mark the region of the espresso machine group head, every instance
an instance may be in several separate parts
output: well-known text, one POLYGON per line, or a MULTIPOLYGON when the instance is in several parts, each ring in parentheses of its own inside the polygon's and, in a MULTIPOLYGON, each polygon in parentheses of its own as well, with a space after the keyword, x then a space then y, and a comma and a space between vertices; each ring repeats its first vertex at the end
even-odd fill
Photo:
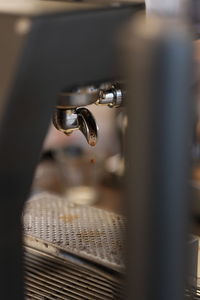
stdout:
POLYGON ((95 119, 92 114, 87 108, 83 107, 90 104, 103 105, 110 107, 118 107, 122 105, 123 95, 122 89, 119 84, 103 84, 98 88, 93 86, 83 87, 71 92, 66 92, 59 94, 58 103, 57 101, 56 109, 53 115, 53 123, 55 127, 59 130, 63 132, 67 135, 70 135, 73 131, 78 129, 82 132, 90 146, 95 146, 97 142, 98 134, 98 127, 96 123, 95 119))

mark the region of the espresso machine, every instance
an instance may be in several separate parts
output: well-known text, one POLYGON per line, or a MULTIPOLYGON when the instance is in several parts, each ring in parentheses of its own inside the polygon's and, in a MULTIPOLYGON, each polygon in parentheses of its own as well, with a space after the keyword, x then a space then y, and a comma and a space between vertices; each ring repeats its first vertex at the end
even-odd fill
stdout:
POLYGON ((188 197, 188 170, 192 107, 191 95, 192 67, 192 41, 190 32, 177 11, 169 8, 164 16, 159 9, 149 18, 142 17, 138 19, 137 15, 144 12, 144 3, 140 1, 106 2, 27 1, 19 3, 0 3, 0 34, 1 38, 0 73, 1 82, 0 97, 0 193, 1 197, 0 222, 1 245, 0 250, 0 279, 1 297, 6 300, 39 299, 88 299, 181 300, 192 295, 185 292, 186 287, 188 248, 188 239, 190 212, 188 197), (22 219, 22 212, 30 191, 34 171, 40 156, 43 141, 52 117, 54 126, 66 135, 72 134, 76 130, 80 130, 90 146, 96 146, 98 131, 94 117, 86 106, 92 103, 116 108, 126 102, 128 117, 128 129, 126 139, 125 209, 127 216, 127 222, 124 217, 104 214, 92 208, 73 207, 54 196, 44 195, 28 203, 22 219), (117 249, 126 243, 124 263, 127 267, 124 275, 121 269, 122 262, 117 249), (104 244, 113 245, 105 251, 99 251, 104 244), (95 227, 95 231, 88 231, 88 223, 95 227), (26 274, 26 291, 24 296, 24 274, 26 274), (118 232, 123 232, 124 241, 118 232), (88 244, 88 236, 92 242, 88 244))

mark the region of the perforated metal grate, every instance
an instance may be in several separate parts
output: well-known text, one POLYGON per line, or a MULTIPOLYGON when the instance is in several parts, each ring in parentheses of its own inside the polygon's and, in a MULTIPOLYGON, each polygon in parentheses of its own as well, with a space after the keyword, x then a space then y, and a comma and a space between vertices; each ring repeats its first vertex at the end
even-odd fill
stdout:
POLYGON ((125 221, 123 217, 109 212, 92 207, 75 205, 66 201, 67 200, 47 193, 43 193, 35 196, 27 203, 24 215, 24 234, 46 241, 55 246, 69 253, 76 254, 80 257, 86 258, 92 261, 108 267, 114 270, 121 271, 124 267, 123 255, 125 230, 125 221))
POLYGON ((25 257, 26 287, 26 296, 28 300, 50 300, 87 299, 96 300, 122 299, 122 283, 121 276, 124 270, 123 252, 124 244, 123 239, 125 228, 125 221, 123 217, 115 214, 91 207, 74 205, 68 202, 64 199, 47 193, 42 193, 33 197, 27 203, 24 211, 25 257))

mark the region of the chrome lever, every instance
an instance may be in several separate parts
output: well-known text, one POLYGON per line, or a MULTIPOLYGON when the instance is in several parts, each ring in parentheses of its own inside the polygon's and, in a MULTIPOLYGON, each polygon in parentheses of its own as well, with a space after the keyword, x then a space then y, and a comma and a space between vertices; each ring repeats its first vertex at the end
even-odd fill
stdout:
POLYGON ((95 119, 90 111, 86 108, 77 108, 76 111, 78 116, 79 128, 85 137, 87 141, 90 146, 94 146, 97 144, 98 134, 98 127, 96 123, 95 119))

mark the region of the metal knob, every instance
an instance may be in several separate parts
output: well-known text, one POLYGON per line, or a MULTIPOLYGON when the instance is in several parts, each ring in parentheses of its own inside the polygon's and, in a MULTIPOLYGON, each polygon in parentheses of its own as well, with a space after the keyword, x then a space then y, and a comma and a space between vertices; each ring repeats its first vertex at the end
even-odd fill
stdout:
POLYGON ((95 104, 98 105, 107 105, 107 106, 112 108, 115 107, 120 107, 122 104, 124 96, 122 90, 122 88, 118 85, 114 84, 108 87, 104 87, 100 88, 99 93, 98 99, 95 104))

